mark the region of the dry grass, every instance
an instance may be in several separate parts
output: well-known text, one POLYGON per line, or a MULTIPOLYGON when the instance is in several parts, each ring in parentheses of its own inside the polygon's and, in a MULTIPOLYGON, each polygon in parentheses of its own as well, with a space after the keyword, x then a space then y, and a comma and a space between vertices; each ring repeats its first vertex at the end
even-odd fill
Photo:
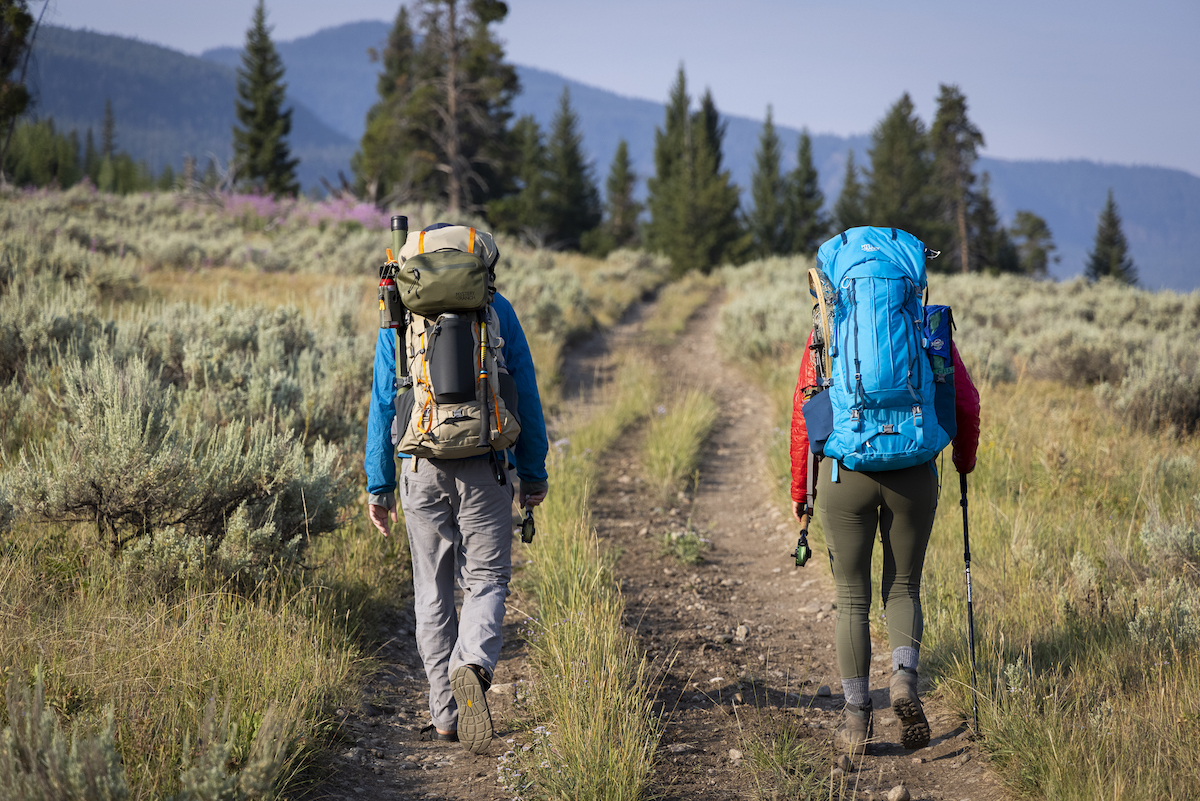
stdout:
POLYGON ((540 725, 525 738, 530 751, 516 746, 502 758, 501 777, 509 791, 522 798, 636 799, 646 796, 659 734, 651 709, 645 658, 622 625, 624 603, 612 573, 611 555, 601 550, 590 520, 589 502, 597 471, 597 457, 632 424, 649 413, 657 393, 654 376, 644 368, 644 360, 630 360, 597 414, 568 428, 569 443, 553 453, 549 463, 551 493, 539 511, 539 535, 527 549, 529 578, 537 604, 537 619, 528 621, 531 658, 537 676, 532 699, 540 725))

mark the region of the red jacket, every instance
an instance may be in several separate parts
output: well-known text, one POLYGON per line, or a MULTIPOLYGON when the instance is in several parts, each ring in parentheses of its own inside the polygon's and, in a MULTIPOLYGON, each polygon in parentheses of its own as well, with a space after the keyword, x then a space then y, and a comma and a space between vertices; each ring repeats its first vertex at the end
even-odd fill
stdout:
MULTIPOLYGON (((960 357, 958 350, 953 347, 957 432, 952 441, 952 461, 959 473, 970 473, 975 467, 980 427, 980 402, 979 395, 960 357)), ((808 432, 801 408, 805 400, 804 390, 815 385, 815 368, 812 358, 814 351, 806 349, 807 356, 802 362, 794 395, 790 443, 792 481, 790 491, 793 501, 806 501, 809 446, 808 432)), ((810 347, 813 341, 811 332, 807 343, 810 347)))

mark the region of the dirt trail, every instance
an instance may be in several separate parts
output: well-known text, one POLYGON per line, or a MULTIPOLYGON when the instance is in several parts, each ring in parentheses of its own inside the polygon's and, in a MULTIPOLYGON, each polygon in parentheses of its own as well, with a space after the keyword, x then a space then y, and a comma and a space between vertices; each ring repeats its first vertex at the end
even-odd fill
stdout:
MULTIPOLYGON (((758 388, 720 359, 715 342, 717 299, 713 299, 672 347, 649 350, 667 387, 699 386, 715 394, 721 416, 704 452, 698 488, 665 509, 639 491, 638 434, 634 432, 626 449, 605 455, 593 506, 594 523, 605 544, 621 551, 618 569, 627 602, 627 616, 657 668, 656 692, 665 721, 654 790, 664 799, 743 799, 771 795, 769 788, 757 788, 747 762, 753 742, 769 742, 784 731, 797 731, 829 755, 842 701, 833 647, 834 597, 828 566, 821 551, 803 568, 795 568, 788 554, 795 545, 798 525, 772 499, 765 447, 773 433, 768 404, 758 388), (691 567, 661 553, 664 534, 688 527, 712 542, 702 564, 691 567)), ((332 775, 310 799, 506 799, 496 782, 496 758, 520 717, 512 702, 521 681, 530 678, 518 634, 520 595, 510 605, 505 649, 490 696, 499 739, 491 754, 476 758, 457 745, 418 743, 417 732, 427 719, 424 676, 412 644, 411 616, 396 620, 395 638, 381 653, 387 666, 365 690, 362 708, 345 712, 345 750, 334 760, 332 775)), ((927 702, 933 737, 930 747, 912 753, 893 744, 899 737, 886 692, 891 654, 877 641, 871 678, 877 740, 864 759, 834 782, 832 797, 882 799, 896 785, 904 784, 913 799, 997 801, 1005 796, 956 717, 927 702)), ((615 329, 572 350, 564 372, 563 395, 574 404, 590 402, 593 388, 612 378, 612 353, 637 339, 641 316, 653 307, 637 307, 615 329)))
MULTIPOLYGON (((800 569, 788 555, 795 546, 799 526, 773 499, 765 452, 773 430, 768 403, 761 390, 720 358, 715 340, 717 301, 697 315, 675 346, 657 354, 666 384, 701 387, 713 393, 721 409, 720 419, 706 447, 697 491, 670 509, 656 509, 637 491, 638 471, 635 455, 609 455, 593 508, 598 532, 622 551, 620 567, 631 622, 638 625, 643 643, 661 668, 660 697, 667 712, 659 787, 665 798, 692 799, 744 798, 755 793, 747 766, 752 741, 768 742, 784 730, 797 729, 821 742, 829 754, 843 701, 833 646, 835 592, 823 550, 800 569), (689 527, 712 542, 703 564, 693 568, 661 555, 664 533, 689 527)), ((835 783, 834 796, 871 798, 904 783, 913 799, 993 801, 1005 797, 955 716, 927 703, 933 735, 930 747, 914 752, 900 748, 886 688, 892 665, 886 643, 875 642, 871 680, 877 741, 862 761, 835 783)))

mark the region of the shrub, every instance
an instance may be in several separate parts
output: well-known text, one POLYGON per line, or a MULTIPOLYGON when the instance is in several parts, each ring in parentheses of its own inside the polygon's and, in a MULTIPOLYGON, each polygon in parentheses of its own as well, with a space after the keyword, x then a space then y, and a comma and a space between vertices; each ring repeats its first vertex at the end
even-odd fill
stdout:
MULTIPOLYGON (((1174 519, 1163 515, 1158 505, 1152 503, 1141 529, 1140 540, 1154 562, 1166 562, 1176 565, 1182 562, 1194 567, 1200 567, 1200 526, 1197 519, 1184 514, 1174 519)), ((1197 508, 1200 509, 1200 495, 1196 499, 1197 508)))
MULTIPOLYGON (((96 731, 90 734, 86 726, 76 725, 69 738, 46 701, 43 678, 39 669, 32 689, 22 686, 18 672, 11 673, 7 689, 8 726, 0 732, 0 797, 25 801, 122 801, 131 795, 114 737, 114 709, 108 706, 96 731)), ((272 797, 278 777, 289 760, 290 728, 272 704, 252 732, 243 732, 231 722, 228 704, 219 722, 216 717, 216 699, 211 696, 193 746, 191 734, 186 736, 183 750, 185 757, 179 777, 180 790, 170 801, 245 801, 272 797)))
POLYGON ((264 557, 265 539, 257 533, 247 554, 231 560, 240 574, 249 562, 259 566, 265 559, 291 563, 299 557, 295 537, 334 530, 337 512, 348 500, 348 488, 334 448, 317 442, 308 461, 302 444, 288 433, 276 433, 271 418, 217 428, 179 416, 173 404, 174 389, 157 381, 140 359, 118 367, 110 356, 102 356, 90 364, 64 363, 67 420, 60 424, 58 435, 23 457, 9 478, 13 505, 19 512, 52 521, 93 521, 99 537, 115 552, 141 537, 152 538, 168 529, 205 540, 207 553, 218 549, 232 524, 235 531, 274 530, 270 554, 264 557))
POLYGON ((1100 405, 1120 415, 1134 427, 1146 430, 1166 429, 1180 435, 1188 435, 1200 430, 1200 372, 1195 344, 1179 348, 1162 348, 1148 355, 1144 363, 1132 367, 1119 384, 1104 383, 1096 387, 1096 395, 1100 405))
POLYGON ((230 722, 230 707, 226 705, 222 718, 217 722, 215 697, 210 697, 196 742, 201 751, 191 758, 190 737, 185 741, 184 753, 190 755, 185 760, 180 776, 181 790, 171 801, 247 801, 272 797, 277 778, 287 762, 290 730, 272 704, 257 726, 247 754, 241 759, 237 759, 241 739, 245 737, 236 724, 230 722))
POLYGON ((1137 592, 1139 605, 1136 615, 1128 624, 1128 631, 1134 642, 1142 647, 1150 648, 1160 653, 1172 651, 1186 653, 1200 643, 1200 599, 1196 596, 1195 587, 1188 582, 1176 578, 1164 586, 1150 581, 1137 592))
POLYGON ((0 732, 0 797, 28 801, 57 801, 61 799, 76 799, 80 801, 120 801, 129 797, 129 790, 114 738, 114 718, 112 706, 106 709, 98 731, 91 735, 78 725, 69 737, 62 729, 53 710, 46 705, 43 679, 39 670, 32 690, 20 683, 19 674, 14 670, 9 679, 6 695, 7 701, 8 726, 0 732))

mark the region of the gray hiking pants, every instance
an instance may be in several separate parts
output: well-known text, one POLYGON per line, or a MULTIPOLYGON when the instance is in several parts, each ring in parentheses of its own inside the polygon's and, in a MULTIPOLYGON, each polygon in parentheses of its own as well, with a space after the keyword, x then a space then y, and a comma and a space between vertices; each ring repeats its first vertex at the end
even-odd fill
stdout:
POLYGON ((442 730, 455 730, 458 716, 449 678, 453 670, 463 664, 479 665, 492 675, 502 647, 502 624, 511 571, 513 481, 499 486, 487 458, 449 460, 401 458, 399 495, 412 555, 417 645, 430 685, 430 711, 433 723, 442 730), (456 616, 454 587, 456 579, 463 592, 461 613, 456 616))

